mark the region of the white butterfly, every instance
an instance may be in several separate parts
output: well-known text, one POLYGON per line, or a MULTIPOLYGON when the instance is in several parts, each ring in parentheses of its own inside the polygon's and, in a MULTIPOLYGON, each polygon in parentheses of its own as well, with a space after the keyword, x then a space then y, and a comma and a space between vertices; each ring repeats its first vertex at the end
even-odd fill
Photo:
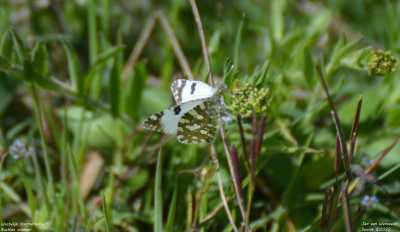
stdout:
POLYGON ((215 88, 203 82, 199 81, 194 81, 183 79, 178 79, 171 84, 171 89, 177 104, 177 105, 153 115, 146 119, 142 124, 145 129, 156 131, 168 134, 176 135, 179 142, 186 144, 193 143, 193 144, 202 143, 211 143, 215 140, 220 124, 221 114, 225 117, 226 113, 223 111, 224 105, 224 99, 222 95, 226 90, 225 84, 215 88))

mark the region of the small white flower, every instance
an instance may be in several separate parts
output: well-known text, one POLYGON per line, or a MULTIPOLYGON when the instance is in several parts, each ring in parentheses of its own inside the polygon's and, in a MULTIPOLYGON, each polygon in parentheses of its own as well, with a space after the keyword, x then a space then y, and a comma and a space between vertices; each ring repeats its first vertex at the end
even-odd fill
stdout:
POLYGON ((16 159, 28 157, 28 156, 33 154, 33 147, 29 147, 28 151, 26 147, 18 138, 17 140, 15 140, 11 147, 9 149, 10 154, 16 159))

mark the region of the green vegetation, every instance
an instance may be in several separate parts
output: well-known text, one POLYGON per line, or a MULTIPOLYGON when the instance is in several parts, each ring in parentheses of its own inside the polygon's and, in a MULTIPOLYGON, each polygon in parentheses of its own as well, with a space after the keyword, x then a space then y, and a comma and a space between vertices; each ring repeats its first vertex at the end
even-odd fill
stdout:
POLYGON ((198 1, 197 5, 203 28, 214 82, 218 84, 224 81, 228 88, 225 98, 228 109, 234 113, 235 123, 225 126, 213 145, 180 144, 175 137, 143 130, 141 123, 144 119, 175 104, 169 87, 174 78, 193 78, 210 83, 209 67, 203 55, 204 48, 193 12, 193 1, 121 1, 99 0, 45 1, 2 1, 0 10, 0 228, 29 228, 33 231, 348 231, 377 228, 373 223, 398 223, 379 226, 393 231, 400 230, 400 155, 400 78, 397 68, 400 51, 400 1, 286 1, 282 0, 260 1, 198 1))

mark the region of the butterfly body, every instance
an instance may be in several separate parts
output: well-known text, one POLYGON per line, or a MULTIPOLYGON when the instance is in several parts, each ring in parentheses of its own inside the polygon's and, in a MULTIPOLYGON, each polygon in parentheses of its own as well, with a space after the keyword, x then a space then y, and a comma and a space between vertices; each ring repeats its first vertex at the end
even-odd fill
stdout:
POLYGON ((200 81, 193 81, 182 79, 178 79, 172 83, 171 88, 172 92, 177 103, 177 105, 153 115, 144 121, 143 128, 177 136, 178 141, 185 144, 212 143, 215 139, 219 128, 221 112, 224 105, 224 100, 222 94, 227 89, 224 85, 214 88, 200 81))

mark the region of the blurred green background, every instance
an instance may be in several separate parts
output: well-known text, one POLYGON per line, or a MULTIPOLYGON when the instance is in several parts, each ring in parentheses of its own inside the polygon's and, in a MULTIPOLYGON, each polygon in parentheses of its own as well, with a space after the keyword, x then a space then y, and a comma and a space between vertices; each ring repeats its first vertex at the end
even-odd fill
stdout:
MULTIPOLYGON (((20 222, 38 223, 29 227, 34 231, 150 231, 154 230, 183 231, 195 228, 221 204, 215 165, 208 160, 209 147, 205 145, 183 145, 173 138, 143 130, 140 125, 144 119, 174 104, 169 87, 173 79, 187 75, 181 64, 187 61, 195 78, 207 82, 207 69, 204 63, 200 38, 189 1, 38 0, 34 1, 2 0, 0 10, 0 190, 1 219, 3 223, 20 222), (185 56, 180 58, 170 44, 177 41, 185 56), (143 45, 137 45, 143 31, 150 32, 143 45), (139 51, 136 62, 129 63, 135 47, 139 51), (170 25, 176 40, 168 36, 166 23, 170 25), (159 144, 169 138, 159 151, 159 144)), ((262 0, 236 1, 198 1, 197 5, 202 22, 214 77, 221 81, 228 58, 232 60, 235 69, 230 73, 226 101, 230 106, 235 98, 233 89, 247 82, 268 90, 268 108, 256 116, 259 123, 262 115, 267 115, 261 150, 256 166, 257 171, 254 192, 249 190, 250 169, 243 153, 238 124, 226 125, 228 144, 237 146, 245 205, 249 203, 248 194, 254 195, 249 208, 251 230, 256 231, 320 231, 324 199, 328 190, 334 186, 335 213, 323 230, 346 231, 338 185, 344 182, 343 164, 338 174, 334 170, 336 129, 330 114, 330 108, 315 68, 317 60, 322 64, 330 92, 338 110, 347 141, 349 141, 359 97, 363 96, 356 146, 352 164, 367 168, 391 145, 400 131, 400 77, 396 70, 400 49, 400 1, 306 1, 262 0), (260 75, 263 82, 252 83, 260 75)), ((371 173, 380 181, 357 185, 363 190, 357 195, 351 193, 349 203, 355 230, 360 232, 363 222, 399 222, 400 172, 400 145, 396 145, 371 173)), ((225 194, 230 197, 229 206, 237 227, 242 221, 221 139, 219 135, 215 143, 225 194)), ((198 228, 202 231, 233 231, 223 208, 198 228)), ((248 150, 252 137, 252 118, 242 121, 248 150)), ((392 232, 400 228, 391 226, 392 232)))

